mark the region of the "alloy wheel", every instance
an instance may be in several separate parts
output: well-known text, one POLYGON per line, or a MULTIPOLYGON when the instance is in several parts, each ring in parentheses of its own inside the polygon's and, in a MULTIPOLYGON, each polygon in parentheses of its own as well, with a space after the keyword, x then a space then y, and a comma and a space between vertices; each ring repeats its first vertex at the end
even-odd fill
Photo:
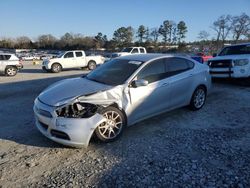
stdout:
POLYGON ((112 139, 116 137, 120 134, 123 125, 122 118, 117 112, 113 111, 108 111, 103 114, 103 115, 106 119, 107 120, 98 126, 99 132, 103 138, 104 137, 106 139, 112 139))

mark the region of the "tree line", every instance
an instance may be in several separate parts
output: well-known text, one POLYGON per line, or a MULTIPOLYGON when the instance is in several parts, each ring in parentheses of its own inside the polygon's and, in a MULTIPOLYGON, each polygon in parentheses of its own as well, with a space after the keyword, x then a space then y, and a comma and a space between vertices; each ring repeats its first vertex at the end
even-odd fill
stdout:
MULTIPOLYGON (((172 46, 185 47, 187 43, 185 41, 188 28, 184 21, 180 21, 177 23, 172 20, 164 20, 160 26, 152 28, 142 25, 135 29, 130 26, 126 27, 121 27, 114 31, 112 39, 110 39, 104 34, 100 32, 95 36, 85 36, 82 34, 66 33, 59 38, 49 34, 40 35, 34 42, 29 37, 25 36, 15 38, 4 38, 0 39, 0 48, 21 48, 28 49, 32 48, 43 49, 56 49, 60 50, 79 49, 86 50, 104 48, 111 51, 132 45, 139 46, 143 46, 147 48, 152 48, 156 49, 160 47, 172 46)), ((198 45, 202 51, 204 46, 212 46, 216 50, 223 46, 225 42, 236 43, 240 40, 250 41, 250 18, 245 12, 238 16, 227 15, 223 15, 213 22, 211 26, 212 34, 207 31, 203 30, 198 33, 197 39, 198 40, 190 44, 198 45)))
POLYGON ((212 38, 210 33, 204 30, 200 31, 198 35, 199 42, 203 45, 206 45, 213 44, 215 49, 218 49, 222 47, 226 43, 237 43, 240 41, 246 41, 244 42, 250 41, 250 16, 245 13, 240 14, 242 15, 236 16, 229 15, 224 15, 220 16, 217 20, 214 21, 211 27, 212 30, 214 35, 213 34, 212 38))
POLYGON ((184 21, 180 21, 177 25, 174 21, 166 20, 157 28, 157 27, 149 29, 149 28, 141 24, 136 30, 130 26, 126 27, 121 27, 114 31, 113 36, 109 41, 107 36, 100 32, 95 36, 85 36, 82 34, 66 33, 61 37, 59 39, 52 35, 48 34, 41 35, 33 42, 29 37, 25 36, 18 37, 14 39, 12 38, 2 38, 0 41, 0 47, 2 48, 31 49, 29 48, 46 49, 58 49, 62 50, 77 49, 82 49, 86 50, 93 49, 105 48, 109 50, 113 50, 122 48, 127 46, 134 45, 139 45, 147 47, 154 45, 166 45, 175 44, 183 42, 186 37, 187 29, 186 23, 184 21))

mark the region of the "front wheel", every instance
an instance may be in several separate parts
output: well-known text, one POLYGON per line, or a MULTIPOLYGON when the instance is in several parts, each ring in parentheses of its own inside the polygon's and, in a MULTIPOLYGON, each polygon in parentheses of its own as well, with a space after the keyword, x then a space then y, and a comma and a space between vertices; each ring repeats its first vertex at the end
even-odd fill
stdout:
POLYGON ((205 87, 201 86, 197 87, 192 96, 192 98, 190 102, 190 106, 191 110, 198 110, 202 108, 205 103, 206 99, 206 91, 205 87))
POLYGON ((16 75, 18 70, 17 69, 16 67, 12 66, 8 66, 7 68, 6 66, 5 74, 8 76, 15 76, 16 75))
POLYGON ((95 133, 98 139, 103 142, 111 142, 117 139, 122 133, 125 126, 125 119, 123 114, 121 111, 114 107, 108 107, 103 110, 102 114, 106 119, 106 121, 101 124, 96 128, 95 133))
POLYGON ((60 64, 56 63, 54 63, 51 67, 51 71, 54 73, 58 73, 62 71, 62 66, 60 64))

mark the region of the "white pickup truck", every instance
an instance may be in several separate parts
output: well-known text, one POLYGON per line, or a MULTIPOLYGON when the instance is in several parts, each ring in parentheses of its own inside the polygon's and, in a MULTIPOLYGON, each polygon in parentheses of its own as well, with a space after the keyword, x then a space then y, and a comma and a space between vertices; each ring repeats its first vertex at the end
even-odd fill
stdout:
POLYGON ((213 58, 208 60, 208 65, 210 68, 210 73, 212 77, 217 78, 249 78, 250 80, 250 43, 243 43, 245 44, 240 44, 228 46, 223 48, 217 56, 213 58))
POLYGON ((87 67, 90 71, 91 70, 95 69, 98 64, 102 64, 104 62, 105 58, 101 56, 86 56, 85 52, 84 51, 80 51, 76 50, 74 51, 67 51, 61 54, 55 58, 49 59, 45 59, 42 64, 42 66, 43 70, 50 71, 54 73, 57 73, 62 71, 63 69, 68 68, 83 68, 87 67))
POLYGON ((146 49, 143 47, 127 47, 129 48, 124 48, 121 52, 113 53, 112 52, 112 57, 110 58, 115 58, 121 56, 136 54, 143 54, 147 53, 146 49))

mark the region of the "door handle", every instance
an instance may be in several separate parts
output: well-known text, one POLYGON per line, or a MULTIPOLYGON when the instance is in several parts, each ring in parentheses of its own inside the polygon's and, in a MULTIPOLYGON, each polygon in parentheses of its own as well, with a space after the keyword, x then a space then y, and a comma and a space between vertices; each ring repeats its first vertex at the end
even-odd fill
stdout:
POLYGON ((194 74, 189 74, 188 78, 189 77, 192 77, 193 75, 194 74))

